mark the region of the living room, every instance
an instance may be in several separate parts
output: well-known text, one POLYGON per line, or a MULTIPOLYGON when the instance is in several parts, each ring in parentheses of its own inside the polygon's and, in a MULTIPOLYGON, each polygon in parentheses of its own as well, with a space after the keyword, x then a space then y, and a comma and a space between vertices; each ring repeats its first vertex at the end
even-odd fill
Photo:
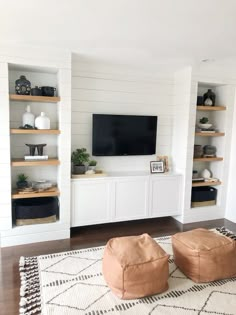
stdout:
POLYGON ((202 1, 202 6, 196 7, 194 1, 181 1, 182 5, 169 1, 152 1, 148 4, 141 1, 105 1, 98 2, 72 1, 70 6, 64 1, 59 5, 53 1, 45 2, 49 12, 39 11, 35 3, 27 2, 23 8, 18 8, 15 1, 1 3, 0 83, 0 126, 1 134, 0 149, 1 181, 0 220, 2 279, 0 287, 2 314, 18 314, 20 280, 17 266, 21 255, 25 257, 51 254, 104 245, 110 238, 148 233, 153 237, 160 237, 198 228, 215 228, 224 226, 232 232, 236 233, 236 220, 234 184, 236 150, 234 145, 236 120, 235 101, 236 83, 233 10, 236 6, 232 0, 225 4, 213 1, 202 1), (94 150, 94 115, 118 116, 122 118, 141 117, 156 117, 155 146, 153 153, 142 154, 97 154, 94 150), (31 224, 25 223, 29 218, 18 217, 15 210, 22 200, 46 200, 46 196, 58 201, 52 221, 36 221, 43 218, 30 218, 31 224), (95 173, 75 174, 71 160, 71 153, 84 147, 89 155, 89 159, 97 162, 95 173), (21 129, 23 116, 28 105, 35 118, 43 112, 49 119, 52 127, 32 130, 21 129), (53 87, 53 97, 17 94, 16 82, 23 75, 30 83, 32 92, 36 87, 53 87), (24 174, 29 183, 56 183, 56 189, 43 192, 32 192, 31 187, 24 191, 17 190, 17 176, 24 174), (28 161, 23 157, 28 155, 29 148, 26 144, 35 145, 46 144, 43 149, 48 161, 28 161), (215 198, 194 201, 194 193, 198 194, 202 187, 215 198), (199 121, 206 116, 212 126, 207 131, 199 129, 199 121), (198 155, 195 151, 198 145, 202 151, 205 147, 217 151, 212 155, 198 155), (214 95, 214 103, 204 103, 204 96, 210 89, 214 95), (156 172, 151 166, 160 161, 164 171, 156 172), (16 28, 27 30, 28 36, 15 34, 16 28), (57 22, 64 19, 64 23, 57 22))

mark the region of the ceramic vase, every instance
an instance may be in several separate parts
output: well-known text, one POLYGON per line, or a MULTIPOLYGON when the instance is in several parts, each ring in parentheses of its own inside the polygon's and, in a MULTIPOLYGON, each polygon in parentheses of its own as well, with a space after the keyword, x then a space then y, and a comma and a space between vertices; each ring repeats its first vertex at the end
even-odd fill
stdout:
POLYGON ((208 169, 204 169, 201 173, 201 177, 205 178, 206 179, 211 177, 211 173, 208 169))
POLYGON ((27 105, 26 109, 24 110, 26 110, 22 117, 22 123, 23 127, 26 125, 31 125, 29 126, 34 127, 35 123, 35 117, 31 112, 30 105, 27 105))
POLYGON ((39 129, 50 129, 50 119, 46 116, 45 112, 41 112, 40 116, 36 117, 35 122, 35 127, 39 129))
POLYGON ((30 95, 31 88, 31 84, 29 80, 28 81, 24 75, 21 75, 19 79, 15 81, 15 90, 16 94, 23 95, 30 95))
POLYGON ((215 104, 215 93, 210 89, 208 89, 208 90, 203 96, 204 105, 209 106, 214 106, 215 104))

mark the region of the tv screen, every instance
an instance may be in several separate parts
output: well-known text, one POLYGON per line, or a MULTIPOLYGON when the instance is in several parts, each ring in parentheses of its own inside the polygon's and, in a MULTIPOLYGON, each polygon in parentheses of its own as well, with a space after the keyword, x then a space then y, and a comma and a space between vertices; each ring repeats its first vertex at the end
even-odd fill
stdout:
POLYGON ((151 155, 156 153, 156 140, 157 120, 157 116, 145 116, 123 115, 94 114, 93 114, 93 126, 92 149, 92 154, 95 156, 110 156, 133 155, 151 155))

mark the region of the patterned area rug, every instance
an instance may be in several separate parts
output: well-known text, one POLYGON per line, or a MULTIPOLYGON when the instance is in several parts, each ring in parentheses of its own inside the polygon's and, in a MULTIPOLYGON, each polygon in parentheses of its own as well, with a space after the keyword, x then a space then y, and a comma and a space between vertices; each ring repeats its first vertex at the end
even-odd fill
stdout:
MULTIPOLYGON (((227 279, 204 284, 197 284, 185 277, 175 265, 172 254, 171 236, 155 238, 156 240, 170 256, 169 263, 170 276, 168 281, 169 283, 169 290, 161 294, 134 300, 121 300, 115 297, 107 286, 103 278, 101 270, 103 251, 105 247, 99 247, 28 258, 21 256, 20 263, 20 272, 22 284, 20 294, 21 294, 20 313, 27 315, 37 314, 50 315, 78 315, 82 314, 87 315, 102 315, 106 314, 119 315, 152 315, 156 314, 165 315, 177 315, 218 314, 231 315, 236 314, 236 278, 227 279)), ((223 228, 219 228, 218 232, 236 239, 235 235, 231 234, 223 228)))

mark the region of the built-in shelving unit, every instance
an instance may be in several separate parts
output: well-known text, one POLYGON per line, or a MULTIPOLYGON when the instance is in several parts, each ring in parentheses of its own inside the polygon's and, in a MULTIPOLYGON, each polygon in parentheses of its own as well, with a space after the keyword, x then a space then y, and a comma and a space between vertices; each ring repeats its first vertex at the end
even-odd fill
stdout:
MULTIPOLYGON (((213 177, 219 179, 216 181, 200 181, 192 182, 192 187, 202 187, 221 186, 222 182, 221 181, 223 172, 222 165, 224 151, 225 135, 225 118, 226 106, 221 105, 217 105, 217 104, 226 102, 224 95, 224 87, 213 84, 199 83, 198 86, 198 95, 202 96, 209 88, 212 89, 216 96, 216 105, 214 106, 196 105, 196 124, 197 126, 201 118, 206 117, 208 118, 210 124, 213 125, 213 129, 217 130, 216 132, 212 131, 207 132, 205 130, 201 132, 196 128, 194 144, 203 146, 202 148, 206 145, 210 145, 216 147, 216 157, 204 157, 204 154, 200 157, 193 157, 193 170, 197 171, 199 175, 197 176, 201 177, 201 172, 205 169, 209 169, 213 177), (221 92, 223 96, 222 98, 221 92)), ((198 207, 204 206, 208 206, 208 202, 198 202, 198 207)), ((217 189, 217 197, 216 204, 219 204, 219 189, 217 189)), ((203 190, 203 194, 205 194, 207 190, 203 190)))
MULTIPOLYGON (((22 173, 27 176, 29 182, 34 181, 49 180, 58 185, 59 174, 57 168, 60 164, 58 148, 58 136, 62 135, 59 126, 59 114, 60 108, 57 103, 61 101, 60 96, 49 97, 45 96, 20 95, 14 94, 15 88, 15 80, 23 73, 31 83, 31 86, 40 85, 58 87, 58 78, 56 70, 48 69, 41 69, 38 67, 26 67, 13 65, 9 67, 9 94, 10 116, 10 131, 12 179, 12 200, 35 198, 55 197, 60 196, 60 192, 59 188, 54 188, 42 191, 22 191, 15 188, 18 175, 22 173), (22 125, 22 116, 25 111, 25 107, 27 103, 30 105, 31 112, 34 114, 35 118, 43 111, 49 117, 52 129, 23 129, 18 127, 22 125), (24 156, 29 154, 29 149, 25 144, 46 144, 43 150, 43 155, 47 155, 49 159, 25 159, 24 156)), ((15 226, 14 213, 12 219, 12 226, 15 226)), ((60 222, 60 209, 57 218, 60 222)), ((38 155, 37 148, 34 154, 38 155)), ((55 221, 49 224, 54 225, 55 221)))
MULTIPOLYGON (((67 113, 71 113, 71 54, 54 49, 45 51, 38 49, 32 53, 29 61, 29 53, 19 47, 9 48, 7 53, 0 57, 1 71, 1 83, 0 87, 1 101, 0 113, 2 142, 0 142, 1 162, 2 167, 0 174, 2 186, 0 205, 1 210, 0 221, 1 247, 5 247, 38 242, 65 239, 70 237, 70 212, 71 138, 71 116, 67 113), (32 88, 38 86, 52 87, 55 93, 53 97, 16 94, 16 82, 21 76, 25 76, 32 88), (29 111, 33 114, 35 119, 40 116, 43 111, 50 120, 50 129, 22 129, 23 123, 24 112, 29 111), (44 204, 50 204, 54 204, 51 209, 55 215, 50 219, 50 213, 48 213, 49 220, 37 220, 42 213, 44 204), (29 212, 28 221, 18 222, 23 215, 21 211, 23 207, 32 206, 29 212), (21 189, 20 179, 24 179, 23 174, 28 182, 28 187, 21 189), (35 157, 28 161, 28 157, 34 153, 35 157), (21 226, 17 224, 26 224, 21 226)), ((46 209, 43 214, 47 218, 46 209)))
POLYGON ((56 103, 60 101, 60 97, 54 96, 55 97, 40 96, 22 95, 14 94, 10 94, 9 97, 10 100, 13 101, 33 102, 41 102, 52 103, 56 103))

